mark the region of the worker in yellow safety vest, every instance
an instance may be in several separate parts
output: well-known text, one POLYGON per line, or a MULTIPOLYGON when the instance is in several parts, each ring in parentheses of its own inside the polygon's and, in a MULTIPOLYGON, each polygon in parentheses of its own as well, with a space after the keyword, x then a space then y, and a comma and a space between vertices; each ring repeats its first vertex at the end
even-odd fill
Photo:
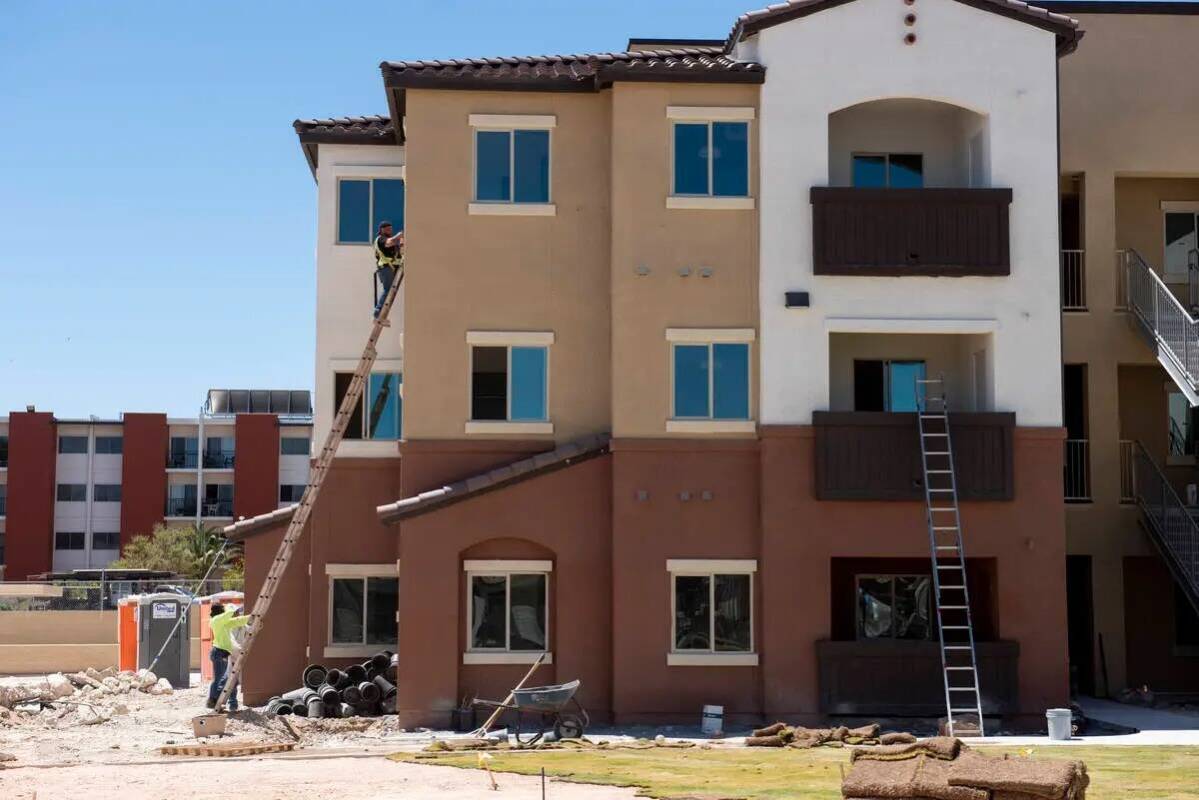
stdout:
POLYGON ((376 262, 376 272, 380 285, 380 290, 373 315, 377 318, 397 272, 403 265, 403 254, 404 234, 403 230, 393 234, 393 227, 390 221, 379 222, 378 234, 374 242, 374 251, 376 262))
MULTIPOLYGON (((232 606, 228 611, 219 603, 215 603, 211 606, 209 623, 211 628, 213 645, 210 651, 210 658, 213 669, 213 680, 210 686, 207 702, 208 709, 214 709, 225 684, 230 656, 234 649, 232 635, 234 630, 244 627, 250 622, 250 617, 241 615, 242 608, 232 606)), ((228 701, 230 711, 236 711, 238 707, 235 687, 228 701)))

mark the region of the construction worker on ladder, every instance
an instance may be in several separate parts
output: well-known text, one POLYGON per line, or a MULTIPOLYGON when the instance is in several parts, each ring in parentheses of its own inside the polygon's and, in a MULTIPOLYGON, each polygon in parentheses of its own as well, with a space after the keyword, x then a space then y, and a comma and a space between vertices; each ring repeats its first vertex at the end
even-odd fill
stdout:
MULTIPOLYGON (((393 235, 391 221, 383 221, 379 223, 377 238, 374 241, 374 252, 376 260, 376 275, 380 284, 380 291, 375 305, 374 316, 378 317, 396 274, 403 266, 403 254, 404 234, 402 230, 393 235)), ((388 320, 383 324, 389 324, 388 320)))

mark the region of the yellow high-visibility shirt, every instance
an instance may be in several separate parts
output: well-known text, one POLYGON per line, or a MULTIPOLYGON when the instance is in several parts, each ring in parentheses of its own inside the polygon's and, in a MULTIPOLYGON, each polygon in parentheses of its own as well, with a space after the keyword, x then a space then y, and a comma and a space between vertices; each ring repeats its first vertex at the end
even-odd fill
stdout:
POLYGON ((243 627, 249 623, 251 617, 244 615, 235 617, 232 609, 210 618, 210 626, 213 636, 213 645, 227 652, 233 652, 231 632, 235 629, 243 627))

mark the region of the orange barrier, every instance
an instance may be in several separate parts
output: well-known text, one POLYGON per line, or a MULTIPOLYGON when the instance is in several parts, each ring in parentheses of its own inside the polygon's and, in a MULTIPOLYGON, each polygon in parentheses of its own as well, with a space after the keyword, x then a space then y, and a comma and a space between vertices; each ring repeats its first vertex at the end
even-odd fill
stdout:
POLYGON ((200 642, 200 670, 202 683, 211 682, 213 678, 212 665, 209 654, 212 644, 212 633, 209 623, 211 607, 214 603, 244 605, 244 593, 240 591, 224 591, 217 593, 197 598, 200 642))

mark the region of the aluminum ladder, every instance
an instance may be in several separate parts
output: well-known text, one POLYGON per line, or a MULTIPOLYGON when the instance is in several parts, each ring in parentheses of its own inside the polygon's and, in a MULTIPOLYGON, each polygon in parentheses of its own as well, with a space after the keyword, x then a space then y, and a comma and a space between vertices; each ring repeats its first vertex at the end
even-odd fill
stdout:
POLYGON ((916 378, 917 415, 927 519, 932 565, 934 594, 947 716, 947 733, 951 736, 974 735, 983 736, 983 720, 974 636, 967 580, 953 453, 950 434, 948 405, 943 376, 935 379, 916 378), (977 730, 955 730, 955 715, 976 715, 977 730))
POLYGON ((274 596, 320 493, 347 426, 359 406, 368 377, 377 357, 376 346, 384 328, 390 325, 388 317, 404 277, 404 270, 401 266, 372 325, 369 338, 314 465, 310 473, 308 483, 292 517, 257 596, 240 650, 233 655, 224 686, 216 704, 217 711, 223 710, 230 696, 236 689, 245 662, 262 627, 274 596))

